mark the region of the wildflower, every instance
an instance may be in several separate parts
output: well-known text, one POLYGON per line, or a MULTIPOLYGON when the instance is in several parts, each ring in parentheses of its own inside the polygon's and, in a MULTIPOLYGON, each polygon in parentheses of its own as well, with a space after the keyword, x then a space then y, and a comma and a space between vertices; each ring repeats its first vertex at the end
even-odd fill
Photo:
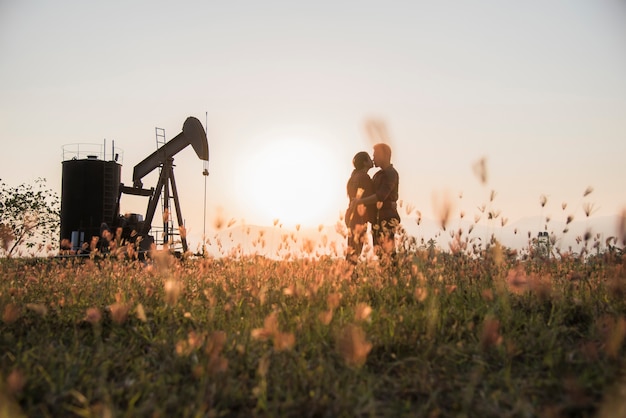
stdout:
POLYGON ((311 239, 304 239, 301 247, 301 251, 304 253, 313 253, 313 252, 315 248, 315 242, 311 239))
POLYGON ((47 308, 45 305, 32 303, 28 303, 27 305, 26 303, 26 308, 33 311, 38 314, 44 317, 47 313, 47 308))
POLYGON ((358 326, 351 324, 349 324, 341 330, 336 339, 336 346, 339 353, 347 364, 352 367, 361 367, 365 362, 369 353, 372 348, 372 344, 366 340, 365 332, 358 326))
POLYGON ((372 143, 376 143, 380 142, 385 143, 389 143, 390 137, 388 133, 387 125, 383 120, 375 118, 371 118, 365 121, 365 130, 367 135, 369 139, 372 143))
POLYGON ((327 325, 329 325, 332 320, 334 311, 330 308, 329 310, 321 312, 318 316, 318 318, 322 324, 327 325))
POLYGON ((182 285, 180 281, 175 279, 170 279, 165 282, 164 286, 165 296, 166 303, 169 305, 173 305, 177 303, 179 297, 182 289, 182 285))
POLYGON ((226 333, 222 331, 215 331, 206 340, 205 352, 209 359, 207 366, 207 370, 209 374, 213 374, 225 372, 228 367, 228 360, 221 355, 227 339, 226 333))
POLYGON ((261 378, 266 377, 269 370, 270 362, 270 358, 268 354, 266 354, 260 359, 258 369, 257 367, 257 372, 261 378))
POLYGON ((17 305, 13 303, 8 303, 10 304, 5 305, 2 318, 4 323, 12 323, 18 320, 21 314, 21 310, 20 309, 17 305))
POLYGON ((252 329, 251 336, 254 339, 263 340, 261 341, 268 339, 278 331, 278 318, 276 312, 272 312, 271 314, 267 316, 264 320, 264 324, 263 328, 252 329))
POLYGON ((216 230, 221 230, 224 225, 224 220, 221 215, 218 215, 214 220, 214 226, 216 230))
POLYGON ((200 348, 204 343, 206 336, 204 333, 198 333, 192 330, 187 334, 187 339, 178 341, 175 348, 176 354, 179 356, 188 356, 194 351, 200 348))
POLYGON ((528 278, 526 272, 522 266, 518 266, 509 270, 506 278, 506 282, 508 286, 510 291, 514 293, 522 293, 528 289, 528 278))
POLYGON ((624 208, 621 213, 619 217, 618 226, 618 237, 621 237, 622 242, 625 246, 626 244, 626 208, 624 208))
POLYGON ((585 190, 583 194, 583 197, 585 197, 592 193, 594 189, 592 188, 594 187, 588 186, 585 190))
POLYGON ((6 380, 6 389, 10 394, 15 395, 21 393, 26 383, 26 378, 21 370, 15 369, 9 375, 6 380))
POLYGON ((368 305, 364 303, 358 303, 355 309, 355 321, 371 321, 370 315, 372 311, 372 308, 368 305))
POLYGON ((285 333, 279 332, 274 335, 273 341, 274 343, 274 349, 277 351, 281 351, 288 350, 292 349, 295 344, 295 335, 292 333, 285 333))
POLYGON ((119 324, 123 323, 126 320, 130 307, 129 305, 124 303, 116 302, 108 307, 110 311, 112 320, 116 323, 119 324))
POLYGON ((406 207, 406 214, 409 215, 412 213, 415 208, 413 205, 409 204, 406 207))
POLYGON ((288 333, 283 333, 279 330, 278 317, 278 312, 273 312, 265 318, 263 328, 259 328, 251 330, 251 337, 254 339, 264 341, 271 338, 273 341, 275 350, 279 351, 291 349, 295 344, 295 335, 288 333))
POLYGON ((339 306, 342 295, 339 293, 332 293, 328 295, 327 300, 328 307, 332 310, 337 308, 339 306))
POLYGON ((139 303, 136 308, 136 316, 139 320, 143 322, 147 322, 147 318, 144 307, 143 306, 141 303, 139 303))
POLYGON ((540 197, 540 204, 542 208, 547 204, 547 200, 548 200, 547 196, 542 194, 540 197))
POLYGON ((414 294, 415 298, 420 302, 422 302, 427 298, 428 294, 428 289, 419 287, 415 289, 414 294))
POLYGON ((347 238, 348 234, 348 231, 345 225, 345 222, 337 222, 335 225, 335 232, 336 232, 344 238, 347 238))
POLYGON ((500 325, 500 321, 492 317, 489 316, 484 319, 483 326, 480 341, 481 349, 486 350, 492 347, 500 345, 502 342, 502 337, 499 332, 500 325))
POLYGON ((451 214, 453 210, 451 201, 447 193, 441 198, 433 192, 432 198, 434 209, 438 216, 441 228, 445 231, 450 218, 451 214))
POLYGON ((86 312, 85 320, 93 325, 99 323, 102 317, 102 315, 99 309, 97 308, 91 307, 93 308, 88 308, 86 312))
POLYGON ((482 298, 486 301, 493 301, 494 298, 494 294, 492 289, 485 289, 481 292, 482 298))
POLYGON ((475 174, 483 185, 487 183, 487 175, 486 158, 484 157, 474 163, 472 167, 475 174))
POLYGON ((605 345, 605 351, 608 357, 615 359, 618 358, 622 345, 626 336, 626 319, 623 317, 615 318, 612 316, 606 315, 599 319, 597 325, 596 324, 604 338, 605 345))

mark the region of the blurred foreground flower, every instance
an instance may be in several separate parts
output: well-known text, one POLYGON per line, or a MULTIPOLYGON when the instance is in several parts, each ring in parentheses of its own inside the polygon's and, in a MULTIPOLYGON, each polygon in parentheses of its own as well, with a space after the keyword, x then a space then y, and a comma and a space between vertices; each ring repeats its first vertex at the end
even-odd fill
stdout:
POLYGON ((295 344, 295 335, 291 333, 284 333, 279 330, 278 321, 278 312, 273 312, 264 319, 264 328, 259 328, 251 330, 251 337, 254 339, 264 341, 271 338, 274 344, 274 349, 277 351, 290 350, 295 344))
POLYGON ((414 292, 414 296, 419 302, 423 302, 427 297, 428 296, 428 292, 427 288, 419 287, 417 287, 414 292))
POLYGON ((23 389, 26 384, 26 379, 22 371, 16 369, 12 371, 9 375, 6 380, 6 389, 11 395, 15 395, 20 393, 23 389))
POLYGON ((550 276, 540 276, 533 272, 527 274, 523 266, 520 265, 515 268, 509 269, 506 279, 506 284, 510 292, 517 294, 522 294, 526 292, 532 292, 542 300, 546 300, 550 298, 552 294, 552 281, 550 276))
POLYGON ((12 323, 18 320, 21 314, 21 310, 20 309, 16 304, 12 303, 9 303, 4 307, 2 319, 4 323, 12 323))
POLYGON ((487 170, 487 162, 486 157, 482 157, 472 165, 472 169, 474 173, 479 180, 481 184, 485 185, 486 184, 488 179, 487 170))
POLYGON ((483 326, 480 341, 481 349, 486 350, 492 347, 500 345, 502 342, 502 337, 499 331, 500 325, 500 321, 492 317, 489 316, 484 319, 483 326))
POLYGON ((337 351, 347 364, 352 367, 361 367, 365 362, 369 353, 372 348, 372 344, 367 341, 366 338, 365 333, 362 328, 353 324, 348 324, 337 334, 336 343, 337 351))
POLYGON ((617 318, 611 315, 606 314, 596 320, 596 327, 603 338, 605 354, 606 353, 608 357, 615 359, 619 358, 621 348, 626 337, 626 320, 623 316, 617 318))
POLYGON ((164 284, 165 300, 168 305, 175 305, 177 302, 181 293, 182 288, 182 284, 179 280, 173 279, 167 279, 164 284))
POLYGON ((102 315, 99 309, 94 307, 87 309, 86 314, 84 320, 94 325, 100 322, 102 317, 102 315))
POLYGON ((370 314, 372 313, 372 308, 368 305, 364 303, 360 303, 356 306, 355 311, 355 321, 359 322, 360 321, 364 321, 371 322, 370 314))
POLYGON ((112 321, 118 324, 122 324, 127 319, 128 313, 130 309, 130 305, 123 303, 117 302, 108 306, 110 310, 112 321))
POLYGON ((318 318, 322 324, 327 325, 329 325, 332 320, 334 312, 332 309, 328 309, 330 310, 324 311, 319 313, 318 318))
POLYGON ((137 318, 141 321, 143 322, 147 322, 147 318, 144 307, 143 306, 140 302, 136 307, 136 310, 135 310, 137 318))
POLYGON ((42 316, 46 315, 48 311, 46 306, 42 304, 28 303, 27 305, 26 303, 26 308, 42 316))
POLYGON ((209 375, 224 372, 228 369, 228 359, 227 359, 221 355, 222 352, 227 340, 227 334, 223 331, 216 331, 211 333, 207 339, 205 348, 205 352, 208 358, 208 363, 206 369, 209 375))
POLYGON ((183 340, 177 342, 175 349, 177 356, 188 356, 194 351, 200 348, 204 344, 206 337, 205 333, 198 333, 192 330, 187 334, 187 339, 183 340))

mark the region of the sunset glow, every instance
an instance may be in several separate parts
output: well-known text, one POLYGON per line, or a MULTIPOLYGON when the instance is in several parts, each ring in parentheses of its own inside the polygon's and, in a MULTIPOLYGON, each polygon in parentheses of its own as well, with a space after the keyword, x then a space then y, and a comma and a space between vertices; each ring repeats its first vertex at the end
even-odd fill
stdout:
POLYGON ((287 226, 299 224, 306 226, 315 226, 321 223, 328 223, 337 217, 338 209, 347 204, 337 200, 337 189, 341 189, 344 181, 341 169, 332 159, 332 150, 326 149, 313 139, 283 138, 258 145, 253 152, 245 155, 243 167, 237 177, 238 189, 246 191, 242 204, 246 205, 251 222, 276 220, 287 226))

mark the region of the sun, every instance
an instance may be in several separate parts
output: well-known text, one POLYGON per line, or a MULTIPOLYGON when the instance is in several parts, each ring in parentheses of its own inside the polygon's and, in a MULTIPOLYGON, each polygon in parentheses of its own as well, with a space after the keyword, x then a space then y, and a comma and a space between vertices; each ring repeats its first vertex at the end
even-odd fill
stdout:
POLYGON ((277 221, 286 226, 316 226, 336 221, 338 215, 345 204, 341 199, 344 194, 346 180, 331 148, 322 142, 311 139, 289 138, 281 138, 258 144, 247 156, 243 167, 240 171, 240 184, 245 184, 248 219, 260 219, 259 223, 277 221))

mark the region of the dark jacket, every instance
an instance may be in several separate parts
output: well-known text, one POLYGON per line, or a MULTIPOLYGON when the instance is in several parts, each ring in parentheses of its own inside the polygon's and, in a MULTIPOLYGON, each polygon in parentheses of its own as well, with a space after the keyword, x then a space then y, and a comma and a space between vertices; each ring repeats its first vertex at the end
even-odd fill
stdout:
POLYGON ((380 170, 373 175, 373 182, 374 190, 377 196, 377 200, 383 202, 382 208, 377 211, 374 211, 375 218, 370 219, 372 223, 379 223, 383 221, 389 222, 395 218, 399 223, 401 219, 397 210, 397 205, 399 185, 399 174, 391 164, 386 168, 380 170))
MULTIPOLYGON (((354 169, 347 183, 347 193, 350 204, 356 198, 357 190, 360 188, 364 190, 361 198, 363 198, 373 194, 374 189, 372 180, 365 170, 354 169)), ((356 209, 352 212, 349 205, 345 215, 345 222, 348 227, 352 227, 358 224, 362 224, 367 223, 376 210, 375 204, 366 206, 366 212, 364 216, 359 216, 356 209)))

